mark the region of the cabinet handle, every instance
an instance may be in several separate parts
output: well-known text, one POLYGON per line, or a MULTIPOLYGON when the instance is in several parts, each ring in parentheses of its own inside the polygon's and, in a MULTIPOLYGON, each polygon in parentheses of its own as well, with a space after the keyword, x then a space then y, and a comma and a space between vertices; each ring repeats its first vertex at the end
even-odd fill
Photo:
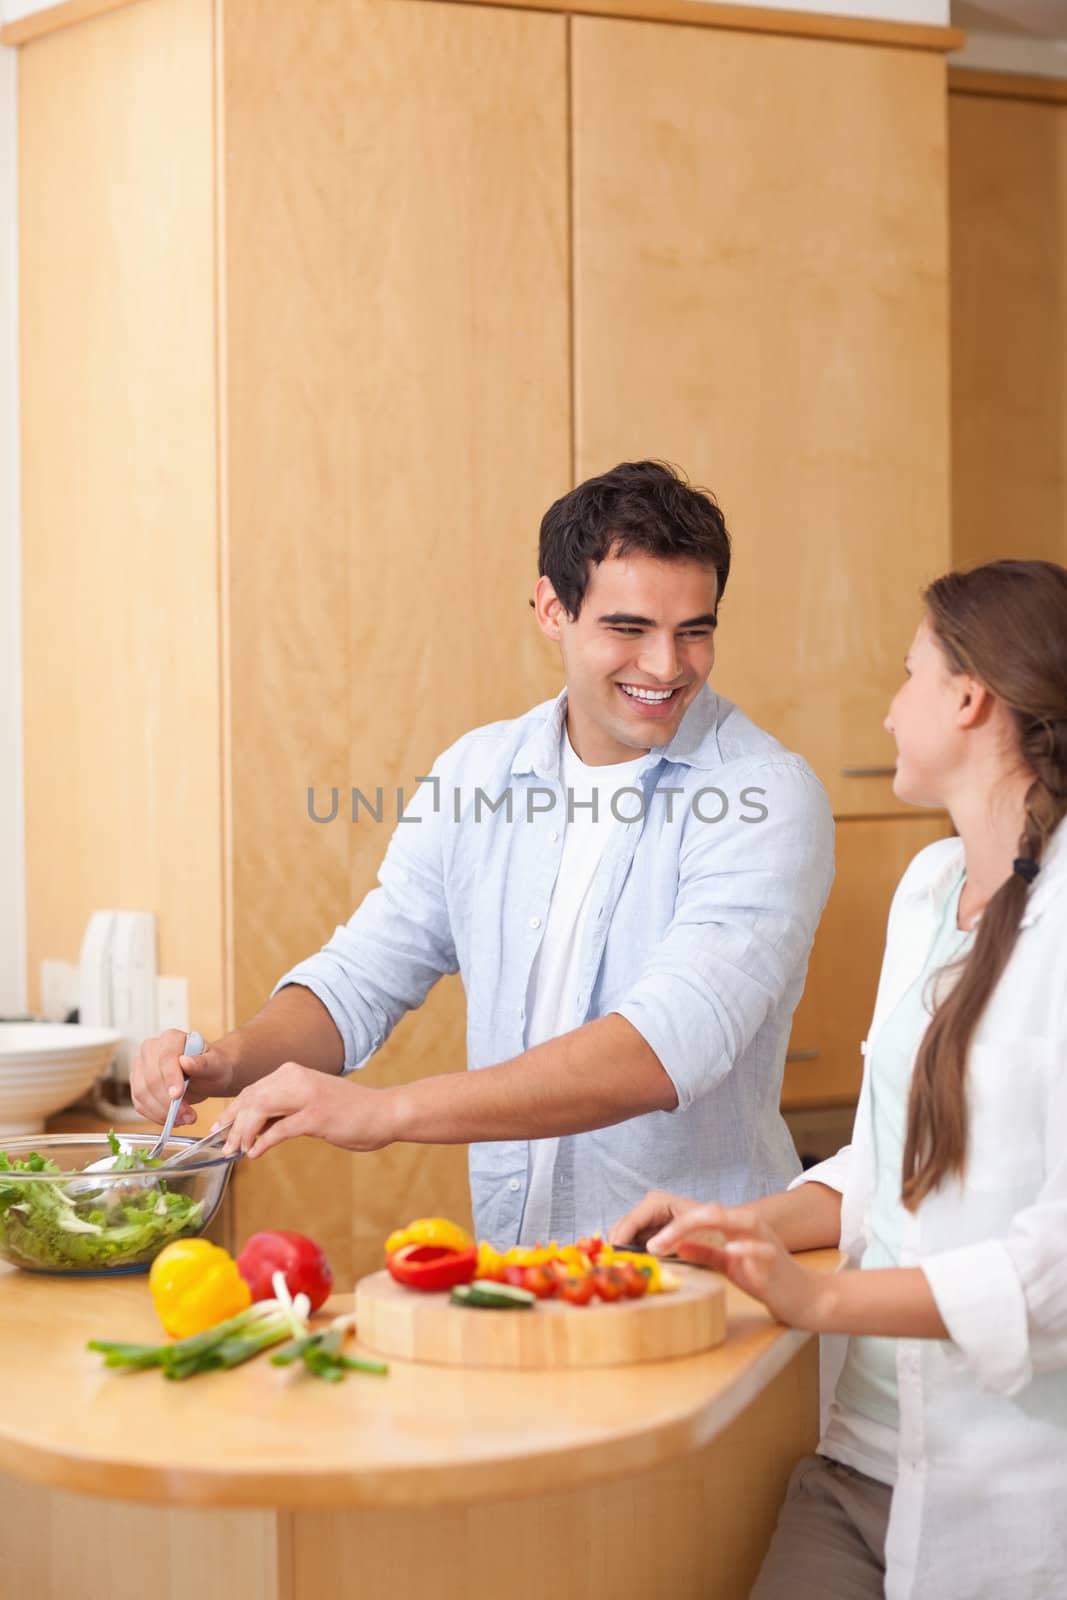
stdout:
POLYGON ((854 778, 877 777, 895 777, 896 766, 872 766, 870 767, 848 767, 840 769, 840 775, 854 778))
POLYGON ((786 1063, 808 1062, 817 1059, 819 1055, 818 1049, 805 1049, 788 1052, 785 1058, 786 1063))

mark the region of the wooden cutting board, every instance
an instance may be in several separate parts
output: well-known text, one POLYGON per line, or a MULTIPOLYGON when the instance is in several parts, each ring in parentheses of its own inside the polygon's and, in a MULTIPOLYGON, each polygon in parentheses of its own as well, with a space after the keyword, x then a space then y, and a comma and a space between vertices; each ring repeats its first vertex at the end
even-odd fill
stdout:
POLYGON ((634 1300, 577 1307, 553 1300, 538 1302, 532 1310, 482 1310, 451 1305, 447 1293, 429 1293, 403 1288, 383 1270, 363 1279, 356 1285, 355 1306, 359 1344, 381 1354, 414 1361, 459 1366, 542 1369, 608 1366, 661 1360, 694 1354, 722 1342, 726 1333, 725 1290, 722 1278, 702 1269, 671 1265, 669 1271, 681 1281, 678 1290, 634 1300))

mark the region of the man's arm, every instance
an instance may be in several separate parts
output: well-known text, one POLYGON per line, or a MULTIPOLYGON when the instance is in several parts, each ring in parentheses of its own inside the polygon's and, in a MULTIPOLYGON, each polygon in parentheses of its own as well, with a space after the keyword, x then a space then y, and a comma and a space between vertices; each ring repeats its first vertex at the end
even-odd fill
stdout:
POLYGON ((678 1100, 670 1079, 641 1035, 624 1018, 611 1014, 533 1048, 511 1060, 489 1068, 446 1074, 379 1089, 330 1079, 293 1061, 242 1093, 220 1121, 231 1126, 226 1151, 241 1149, 258 1156, 289 1137, 308 1134, 355 1151, 376 1149, 396 1141, 444 1144, 563 1136, 613 1124, 647 1112, 673 1110, 678 1100))
POLYGON ((404 1013, 418 1007, 440 976, 456 971, 457 961, 443 880, 441 820, 433 805, 433 786, 424 784, 412 799, 391 840, 379 873, 379 887, 367 894, 347 924, 338 928, 323 949, 284 975, 274 993, 256 1016, 209 1046, 200 1057, 183 1057, 186 1033, 173 1029, 142 1044, 130 1078, 134 1106, 147 1118, 162 1123, 171 1098, 180 1092, 184 1075, 190 1083, 179 1125, 196 1120, 191 1105, 208 1098, 235 1096, 288 1061, 297 1060, 319 1074, 333 1075, 361 1066, 380 1047, 404 1013))

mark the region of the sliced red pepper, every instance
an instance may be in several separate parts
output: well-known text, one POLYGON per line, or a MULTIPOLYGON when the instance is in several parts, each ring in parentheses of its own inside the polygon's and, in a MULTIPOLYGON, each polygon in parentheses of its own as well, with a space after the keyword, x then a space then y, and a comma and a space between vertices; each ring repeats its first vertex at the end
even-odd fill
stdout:
POLYGON ((576 1248, 584 1253, 591 1261, 595 1261, 602 1252, 604 1247, 604 1241, 601 1235, 596 1235, 580 1239, 576 1243, 576 1248))
POLYGON ((459 1252, 442 1246, 416 1243, 400 1247, 387 1258, 387 1269, 396 1281, 409 1288, 427 1291, 446 1290, 472 1281, 476 1275, 477 1255, 476 1246, 459 1252))

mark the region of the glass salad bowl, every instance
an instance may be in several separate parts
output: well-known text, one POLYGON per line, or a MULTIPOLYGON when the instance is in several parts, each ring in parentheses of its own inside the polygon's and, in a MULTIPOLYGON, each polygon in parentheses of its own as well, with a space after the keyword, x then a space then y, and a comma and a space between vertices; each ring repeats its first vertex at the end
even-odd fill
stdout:
POLYGON ((143 1136, 94 1134, 42 1135, 0 1140, 0 1260, 36 1272, 99 1276, 145 1271, 159 1251, 172 1240, 203 1234, 218 1210, 235 1156, 225 1157, 213 1150, 179 1168, 157 1174, 158 1164, 196 1141, 173 1136, 153 1164, 145 1167, 137 1153, 147 1151, 156 1137, 150 1130, 143 1136), (115 1153, 119 1159, 115 1170, 84 1172, 90 1164, 115 1153))

